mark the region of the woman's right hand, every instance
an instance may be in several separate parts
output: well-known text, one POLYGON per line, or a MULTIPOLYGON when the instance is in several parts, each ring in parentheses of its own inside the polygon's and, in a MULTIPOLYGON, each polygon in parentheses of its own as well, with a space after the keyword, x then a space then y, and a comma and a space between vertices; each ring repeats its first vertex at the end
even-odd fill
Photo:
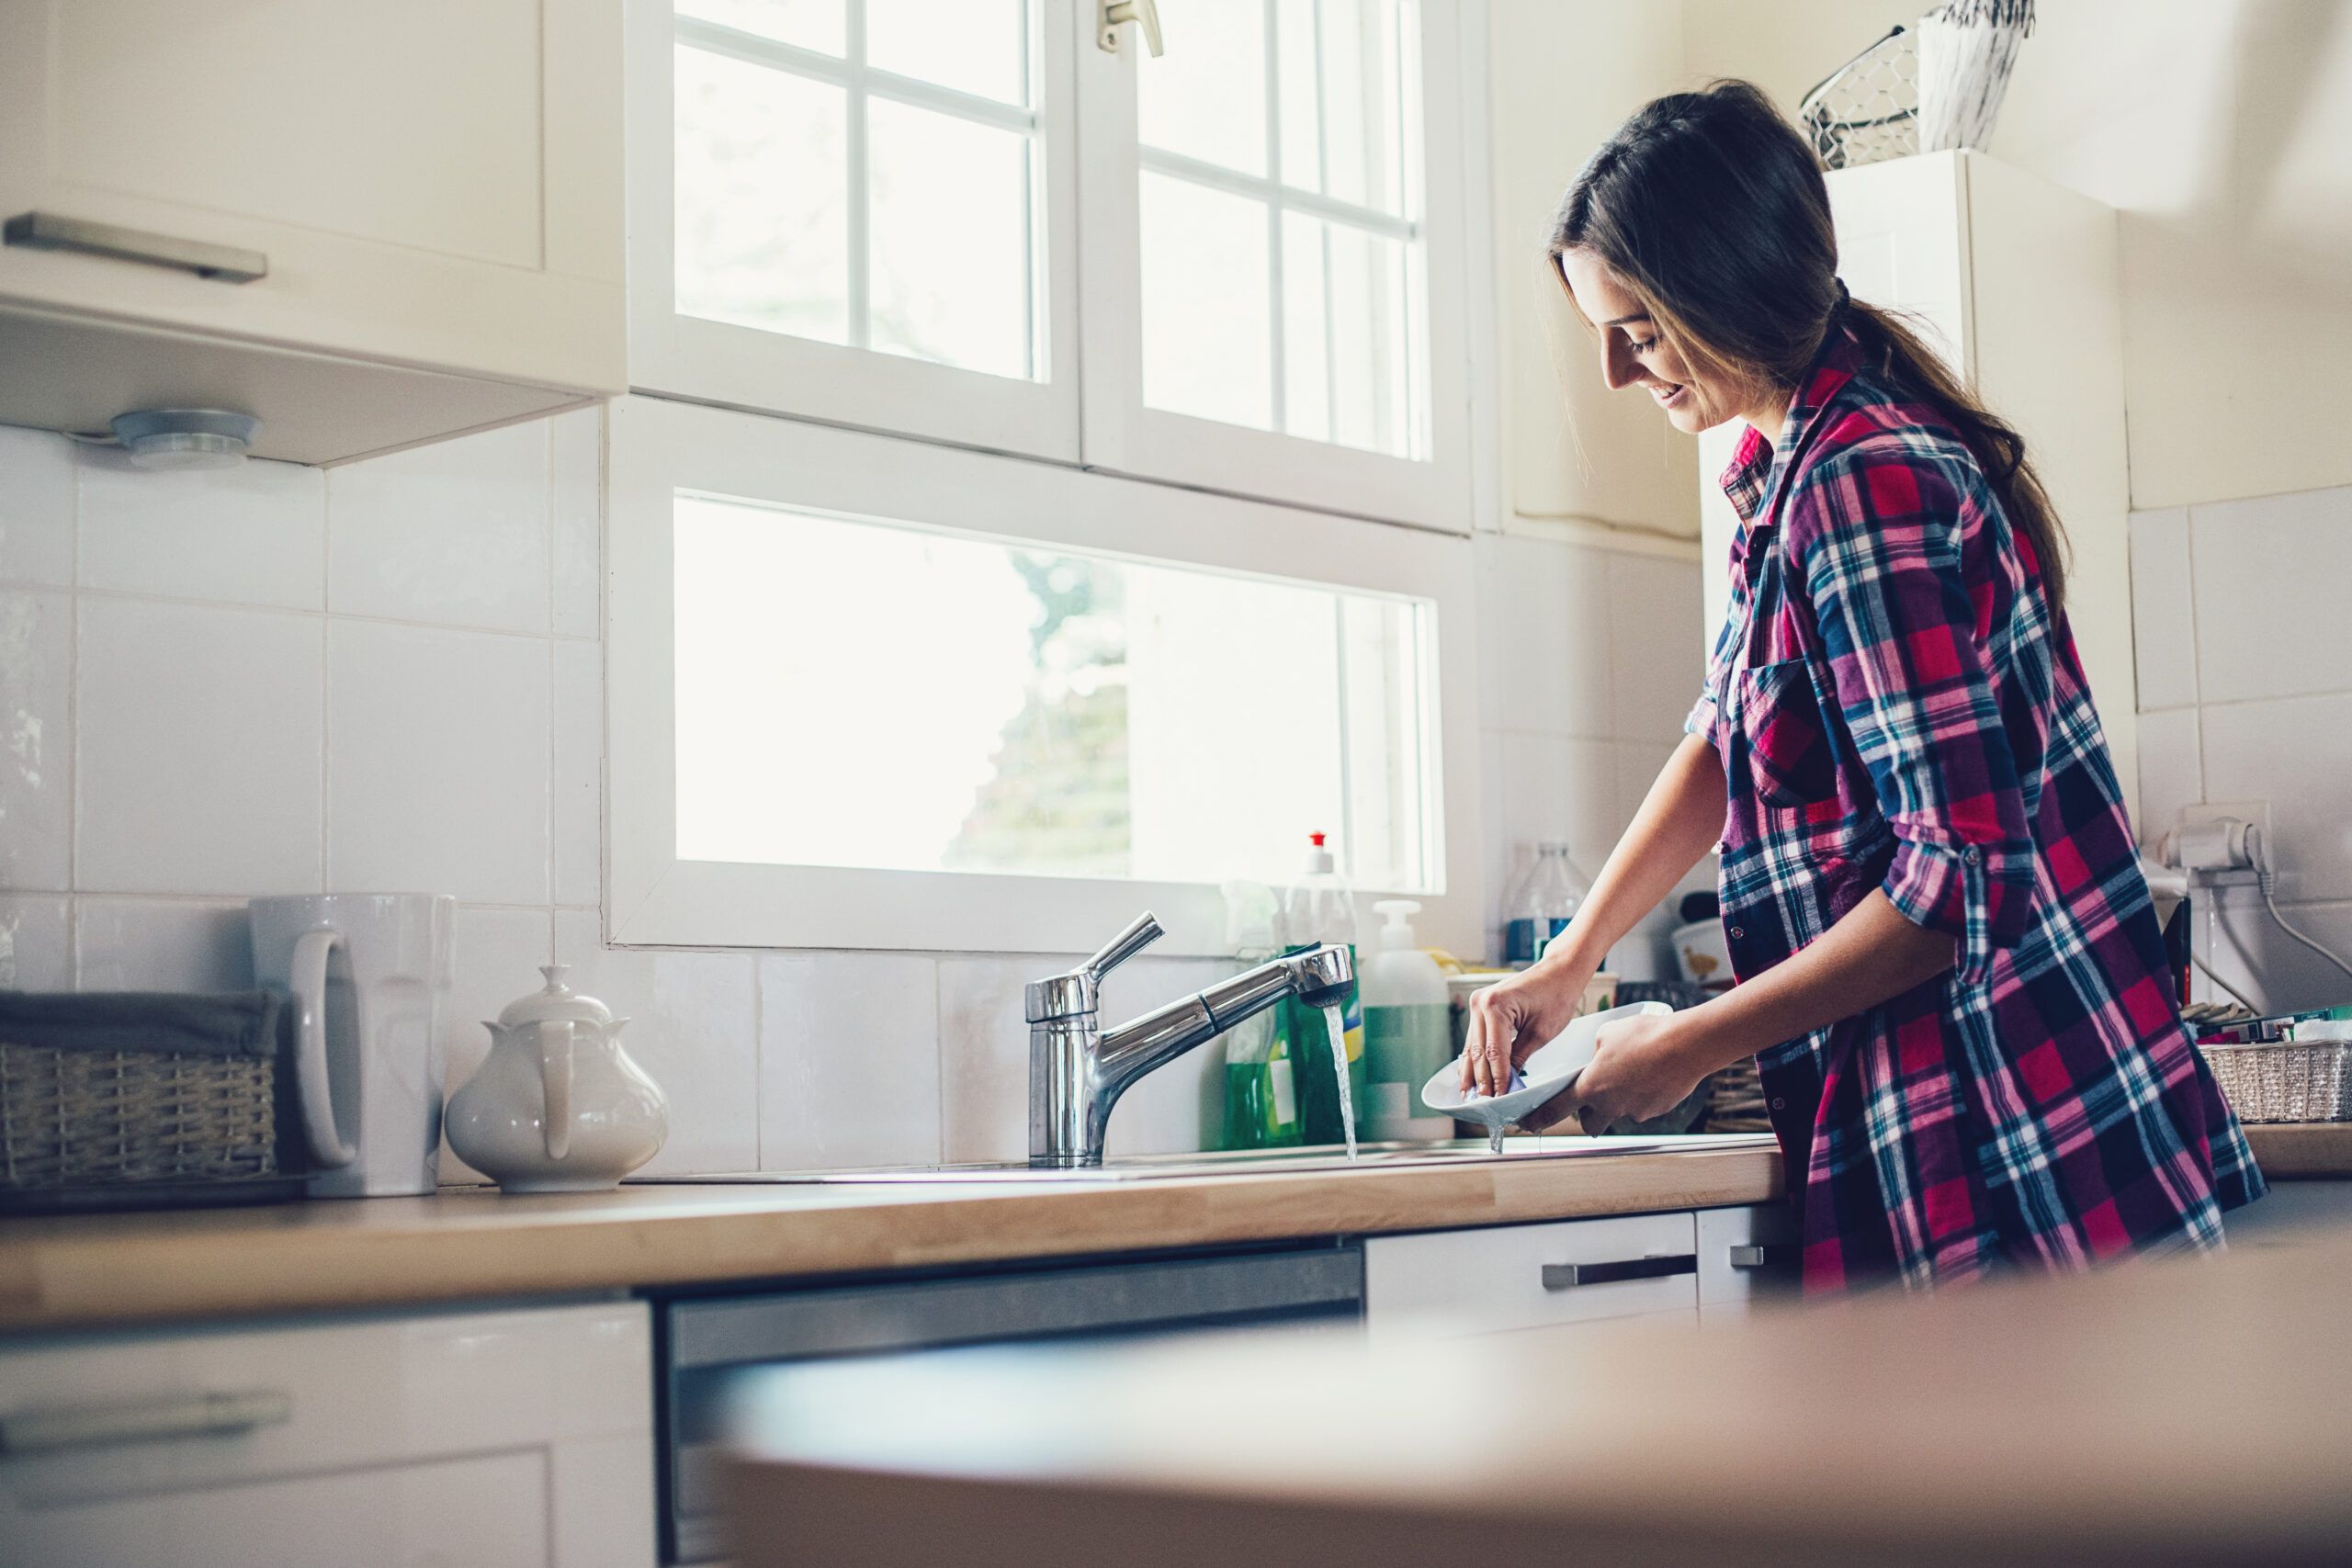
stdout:
POLYGON ((1490 1096, 1506 1093, 1512 1072, 1534 1052, 1558 1036, 1574 1018, 1595 966, 1561 962, 1542 964, 1471 994, 1460 1088, 1490 1096))

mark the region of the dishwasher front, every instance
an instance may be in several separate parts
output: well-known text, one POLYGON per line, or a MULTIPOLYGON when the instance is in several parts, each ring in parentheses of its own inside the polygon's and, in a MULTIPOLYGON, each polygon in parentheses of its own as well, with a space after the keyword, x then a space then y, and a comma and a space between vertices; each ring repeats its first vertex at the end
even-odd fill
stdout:
POLYGON ((718 1560, 726 1552, 717 1466, 726 1435, 729 1380, 751 1369, 864 1354, 896 1354, 1000 1342, 1138 1337, 1255 1325, 1352 1324, 1363 1318, 1363 1272, 1361 1247, 1351 1241, 1271 1249, 1094 1263, 666 1299, 656 1303, 662 1562, 684 1565, 718 1560))

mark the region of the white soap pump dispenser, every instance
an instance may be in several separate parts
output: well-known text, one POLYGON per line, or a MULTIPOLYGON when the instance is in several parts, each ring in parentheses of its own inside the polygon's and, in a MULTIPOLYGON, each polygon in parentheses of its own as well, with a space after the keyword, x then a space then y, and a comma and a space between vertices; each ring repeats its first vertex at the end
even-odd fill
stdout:
POLYGON ((1417 1097, 1419 1087, 1453 1058, 1453 1043, 1449 992, 1444 976, 1435 960, 1420 949, 1410 918, 1422 908, 1416 900, 1393 899, 1375 902, 1374 911, 1383 918, 1376 952, 1360 971, 1365 1030, 1364 1055, 1371 1136, 1380 1140, 1437 1142, 1453 1137, 1452 1118, 1427 1112, 1417 1097))

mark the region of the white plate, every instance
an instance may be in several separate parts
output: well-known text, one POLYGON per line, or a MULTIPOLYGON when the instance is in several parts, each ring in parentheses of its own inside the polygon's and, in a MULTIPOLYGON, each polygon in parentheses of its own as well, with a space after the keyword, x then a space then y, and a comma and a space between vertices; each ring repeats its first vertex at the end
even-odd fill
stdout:
POLYGON ((1480 1097, 1460 1089, 1460 1057, 1450 1063, 1422 1087, 1421 1100, 1430 1111, 1486 1126, 1491 1137, 1569 1088, 1596 1054, 1597 1037, 1604 1024, 1628 1018, 1668 1015, 1673 1010, 1664 1002, 1644 1001, 1576 1018, 1561 1034, 1529 1056, 1521 1066, 1525 1086, 1502 1096, 1480 1097))

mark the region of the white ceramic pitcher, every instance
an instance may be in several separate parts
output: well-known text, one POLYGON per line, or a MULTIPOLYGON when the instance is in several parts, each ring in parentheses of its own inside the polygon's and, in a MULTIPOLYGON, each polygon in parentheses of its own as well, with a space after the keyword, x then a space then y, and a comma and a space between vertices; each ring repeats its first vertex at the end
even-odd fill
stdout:
POLYGON ((574 992, 564 983, 565 964, 542 967, 546 987, 508 1006, 495 1022, 485 1022, 493 1044, 482 1066, 449 1101, 445 1127, 453 1152, 510 1192, 578 1191, 607 1189, 654 1156, 667 1137, 667 1109, 663 1094, 622 1050, 618 1039, 628 1020, 613 1018, 605 1003, 574 992))
POLYGON ((424 1195, 435 1189, 445 1072, 446 1017, 454 974, 454 897, 424 894, 332 894, 261 897, 248 905, 256 981, 288 995, 296 1011, 294 1069, 299 1105, 316 1171, 308 1183, 311 1196, 424 1195))

